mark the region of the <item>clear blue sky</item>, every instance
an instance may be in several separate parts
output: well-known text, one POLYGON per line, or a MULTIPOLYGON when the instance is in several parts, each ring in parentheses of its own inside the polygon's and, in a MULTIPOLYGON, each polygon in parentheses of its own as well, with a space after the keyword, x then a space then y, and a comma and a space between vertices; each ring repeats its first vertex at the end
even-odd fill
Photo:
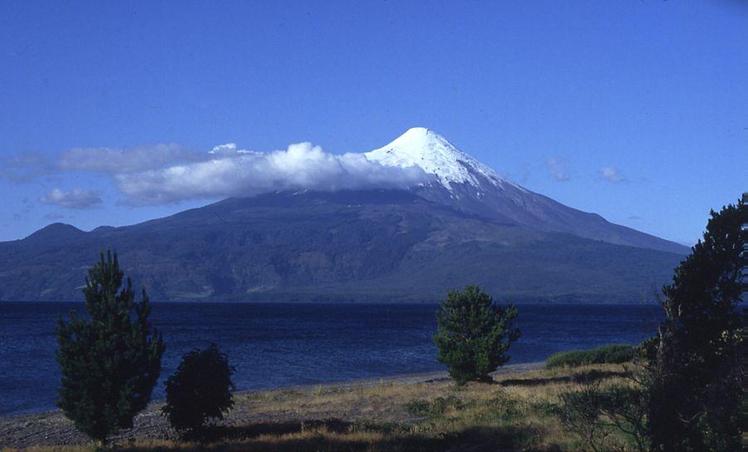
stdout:
POLYGON ((239 147, 265 151, 286 148, 290 142, 310 141, 335 154, 368 150, 385 144, 411 126, 428 126, 510 179, 573 207, 599 213, 610 220, 680 242, 693 243, 702 232, 709 210, 734 201, 748 188, 748 1, 688 1, 394 1, 342 2, 326 1, 159 2, 0 2, 0 166, 0 240, 18 239, 51 222, 60 220, 87 230, 101 224, 123 225, 161 216, 210 201, 202 199, 138 207, 125 202, 110 173, 59 169, 59 157, 73 148, 134 148, 169 142, 201 153, 220 143, 235 142, 239 147))

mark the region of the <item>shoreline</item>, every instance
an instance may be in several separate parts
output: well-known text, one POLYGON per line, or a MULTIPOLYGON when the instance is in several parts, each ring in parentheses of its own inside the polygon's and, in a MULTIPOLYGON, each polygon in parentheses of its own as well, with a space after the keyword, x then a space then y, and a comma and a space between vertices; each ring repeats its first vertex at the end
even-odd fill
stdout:
MULTIPOLYGON (((329 381, 317 383, 309 383, 254 389, 246 389, 234 391, 235 397, 249 394, 288 390, 307 390, 319 387, 334 386, 340 388, 347 388, 361 386, 372 386, 377 384, 394 382, 407 384, 445 380, 449 378, 447 371, 435 371, 431 372, 407 373, 378 377, 370 377, 356 378, 347 380, 329 381)), ((506 364, 490 375, 500 375, 506 373, 521 372, 540 369, 546 361, 533 361, 533 362, 506 364)), ((4 414, 0 414, 0 423, 16 418, 32 417, 62 413, 58 408, 51 408, 4 414)), ((149 405, 156 404, 160 405, 164 402, 163 398, 150 400, 149 405)))
MULTIPOLYGON (((251 405, 253 400, 286 395, 320 392, 359 392, 379 386, 388 386, 397 385, 404 386, 419 385, 448 384, 449 377, 446 371, 395 375, 386 377, 358 379, 336 382, 294 385, 268 389, 235 391, 234 396, 236 406, 225 420, 225 424, 234 425, 244 422, 267 422, 286 421, 291 418, 290 414, 265 416, 260 412, 253 411, 251 405)), ((71 421, 65 418, 60 409, 55 409, 33 413, 21 413, 0 416, 0 447, 21 448, 39 446, 87 445, 91 443, 86 437, 75 429, 71 421)), ((163 404, 163 400, 151 401, 147 408, 136 417, 133 429, 123 432, 111 439, 120 443, 140 439, 166 439, 171 436, 164 417, 160 413, 159 409, 163 404)), ((543 369, 544 361, 510 364, 501 367, 491 374, 494 377, 509 374, 521 374, 543 369)))
MULTIPOLYGON (((332 387, 344 389, 349 389, 359 387, 368 387, 380 384, 396 383, 405 384, 430 383, 449 380, 448 371, 441 371, 399 374, 381 377, 365 378, 308 384, 291 385, 274 388, 236 391, 234 395, 243 395, 279 391, 299 390, 300 391, 314 389, 320 387, 332 387)), ((511 373, 520 373, 542 369, 547 361, 536 361, 532 362, 508 364, 501 367, 490 375, 495 376, 511 373)))

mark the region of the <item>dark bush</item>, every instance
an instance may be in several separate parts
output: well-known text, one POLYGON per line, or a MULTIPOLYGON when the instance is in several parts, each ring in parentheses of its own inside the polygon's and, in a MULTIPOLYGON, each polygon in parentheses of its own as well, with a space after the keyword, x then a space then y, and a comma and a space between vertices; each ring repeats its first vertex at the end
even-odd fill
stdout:
POLYGON ((648 401, 646 392, 636 385, 615 385, 603 388, 599 382, 584 384, 579 389, 561 393, 557 412, 563 425, 570 431, 578 435, 588 448, 593 451, 610 450, 628 450, 632 446, 637 450, 642 452, 648 449, 648 425, 646 421, 646 414, 648 401), (620 440, 615 437, 621 435, 633 444, 620 444, 620 440))
POLYGON ((210 421, 223 419, 224 414, 233 407, 232 391, 234 386, 230 378, 234 370, 230 365, 227 357, 215 344, 211 344, 206 350, 194 350, 184 355, 178 369, 166 382, 166 404, 162 410, 175 430, 185 437, 201 437, 205 431, 206 424, 210 421))
POLYGON ((608 345, 588 350, 575 350, 557 353, 550 356, 546 361, 546 368, 565 367, 572 367, 592 364, 615 363, 622 363, 630 361, 635 357, 637 350, 635 347, 628 345, 608 345))

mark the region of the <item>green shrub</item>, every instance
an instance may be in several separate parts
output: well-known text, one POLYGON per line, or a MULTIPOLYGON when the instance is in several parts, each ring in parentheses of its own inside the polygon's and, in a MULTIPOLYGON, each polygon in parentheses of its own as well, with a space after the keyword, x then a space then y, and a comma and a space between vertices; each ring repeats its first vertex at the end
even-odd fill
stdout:
POLYGON ((199 439, 204 432, 205 423, 213 419, 222 419, 224 414, 234 405, 231 392, 234 387, 230 377, 234 370, 229 364, 227 356, 221 352, 215 344, 211 344, 206 350, 193 350, 185 355, 177 370, 166 382, 166 404, 162 410, 167 417, 172 427, 184 437, 195 437, 199 439))
POLYGON ((580 438, 587 449, 594 451, 604 450, 608 445, 608 439, 613 432, 609 424, 600 421, 603 411, 603 397, 599 389, 599 385, 595 384, 582 386, 579 390, 565 392, 560 395, 559 417, 562 424, 568 431, 572 432, 580 438))
POLYGON ((476 286, 468 286, 462 291, 450 291, 447 298, 441 305, 437 314, 438 328, 434 340, 438 348, 438 360, 447 365, 450 375, 460 386, 469 381, 483 381, 491 379, 489 374, 509 360, 507 353, 510 346, 520 335, 519 330, 513 326, 518 310, 513 306, 503 307, 495 306, 490 296, 476 286))
POLYGON ((558 367, 573 367, 592 364, 615 363, 623 363, 633 360, 636 354, 636 348, 629 345, 608 345, 588 350, 575 350, 557 353, 550 356, 546 361, 546 368, 550 369, 558 367))
POLYGON ((642 452, 648 449, 646 413, 647 393, 641 389, 625 385, 616 385, 602 389, 599 381, 594 383, 582 385, 579 389, 565 392, 560 395, 560 405, 556 408, 556 412, 565 428, 577 435, 585 444, 586 448, 594 451, 611 450, 628 450, 632 448, 642 452), (629 444, 621 444, 622 440, 629 444))

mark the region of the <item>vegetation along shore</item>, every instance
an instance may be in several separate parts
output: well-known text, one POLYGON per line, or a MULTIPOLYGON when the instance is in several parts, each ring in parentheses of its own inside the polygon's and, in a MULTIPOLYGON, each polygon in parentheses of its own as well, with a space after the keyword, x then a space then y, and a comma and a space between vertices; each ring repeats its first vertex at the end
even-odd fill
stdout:
MULTIPOLYGON (((509 364, 492 374, 493 382, 472 382, 459 387, 443 372, 335 384, 293 387, 264 391, 240 392, 234 395, 235 407, 213 431, 211 441, 205 444, 180 440, 160 412, 162 402, 151 403, 147 409, 136 417, 134 428, 112 438, 112 443, 124 449, 150 450, 193 449, 234 450, 562 450, 576 450, 587 447, 582 437, 564 427, 561 416, 562 394, 595 385, 604 386, 625 383, 631 364, 600 364, 546 368, 543 363, 509 364)), ((74 425, 58 411, 0 418, 0 441, 7 449, 28 448, 35 450, 94 450, 97 444, 75 429, 74 425)), ((622 445, 632 445, 625 435, 614 433, 622 445)))

